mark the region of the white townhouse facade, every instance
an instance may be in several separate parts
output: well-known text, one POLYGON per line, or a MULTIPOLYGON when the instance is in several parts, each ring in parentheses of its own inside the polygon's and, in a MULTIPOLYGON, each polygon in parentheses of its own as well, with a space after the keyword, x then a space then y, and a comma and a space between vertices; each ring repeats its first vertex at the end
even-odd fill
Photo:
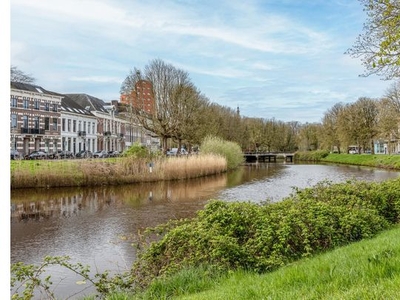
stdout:
POLYGON ((97 152, 97 119, 95 115, 75 102, 67 96, 63 97, 61 107, 61 140, 62 150, 70 151, 75 154, 83 150, 88 150, 92 152, 97 152))
POLYGON ((107 104, 102 100, 92 96, 84 94, 67 94, 66 96, 70 98, 81 106, 92 113, 97 119, 97 141, 96 150, 114 151, 119 151, 121 152, 125 150, 127 146, 125 141, 126 133, 126 126, 127 122, 126 119, 119 117, 117 110, 117 104, 111 101, 111 104, 107 104))
POLYGON ((48 91, 39 86, 15 82, 10 82, 10 149, 15 149, 24 155, 27 155, 33 151, 38 150, 42 150, 52 154, 61 148, 60 121, 62 95, 48 91))
POLYGON ((106 103, 102 100, 85 94, 61 94, 48 91, 39 86, 30 84, 11 82, 10 105, 10 150, 16 149, 25 156, 36 150, 42 150, 50 154, 60 151, 70 151, 75 154, 82 150, 87 150, 94 152, 101 150, 122 152, 137 142, 150 149, 158 150, 160 143, 159 138, 136 123, 132 114, 122 110, 117 100, 106 103))

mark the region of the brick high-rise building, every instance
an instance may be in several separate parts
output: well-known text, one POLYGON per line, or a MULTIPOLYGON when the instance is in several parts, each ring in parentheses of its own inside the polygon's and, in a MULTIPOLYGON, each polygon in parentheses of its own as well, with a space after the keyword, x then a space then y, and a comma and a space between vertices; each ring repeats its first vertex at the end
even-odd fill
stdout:
POLYGON ((155 111, 155 101, 153 91, 152 82, 145 80, 139 80, 135 85, 135 89, 129 94, 123 94, 120 99, 121 103, 128 105, 132 105, 132 107, 145 112, 152 115, 155 111))

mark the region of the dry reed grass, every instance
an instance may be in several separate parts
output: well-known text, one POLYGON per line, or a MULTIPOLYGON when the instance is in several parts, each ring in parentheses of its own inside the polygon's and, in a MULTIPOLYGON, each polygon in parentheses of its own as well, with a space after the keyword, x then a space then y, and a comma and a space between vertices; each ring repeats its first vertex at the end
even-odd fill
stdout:
POLYGON ((42 188, 76 186, 92 186, 125 184, 139 182, 144 182, 168 180, 176 180, 194 178, 221 173, 227 171, 227 164, 226 159, 220 156, 210 154, 208 155, 199 155, 184 157, 160 157, 151 162, 145 159, 141 159, 126 157, 106 159, 68 160, 54 161, 50 160, 36 161, 11 161, 11 188, 28 188, 37 187, 42 188))

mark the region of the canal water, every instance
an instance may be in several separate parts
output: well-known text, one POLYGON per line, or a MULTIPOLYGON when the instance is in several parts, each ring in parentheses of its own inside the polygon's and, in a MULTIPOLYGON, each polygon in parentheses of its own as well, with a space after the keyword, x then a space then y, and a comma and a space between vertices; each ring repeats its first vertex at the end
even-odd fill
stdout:
MULTIPOLYGON (((92 274, 107 270, 111 273, 128 271, 137 254, 134 247, 135 237, 147 227, 153 227, 166 222, 171 219, 177 219, 191 217, 211 199, 220 199, 226 201, 251 201, 259 203, 266 201, 279 201, 292 193, 294 187, 301 188, 310 187, 322 181, 342 182, 350 179, 372 181, 380 181, 400 177, 400 172, 355 166, 318 164, 272 163, 248 164, 233 172, 211 177, 183 181, 90 188, 76 188, 11 190, 11 263, 22 262, 29 264, 40 264, 45 256, 69 256, 73 264, 78 262, 91 267, 92 274)), ((81 299, 85 295, 94 294, 94 289, 88 283, 83 284, 80 277, 60 267, 53 267, 48 269, 47 275, 51 275, 55 294, 59 299, 81 299)))

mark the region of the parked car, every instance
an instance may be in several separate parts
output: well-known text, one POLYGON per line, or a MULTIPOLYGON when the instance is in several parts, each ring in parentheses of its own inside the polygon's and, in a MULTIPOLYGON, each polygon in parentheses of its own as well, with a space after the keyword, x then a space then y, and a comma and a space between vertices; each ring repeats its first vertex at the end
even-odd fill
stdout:
POLYGON ((60 153, 61 155, 62 150, 56 150, 58 151, 48 154, 48 158, 51 159, 59 159, 60 157, 60 153))
POLYGON ((37 159, 46 159, 48 158, 48 154, 46 152, 39 150, 35 151, 34 151, 30 153, 27 157, 27 158, 32 160, 37 159))
POLYGON ((93 153, 93 158, 107 158, 108 156, 108 155, 107 151, 103 150, 100 150, 93 153))
MULTIPOLYGON (((178 155, 178 148, 172 148, 168 151, 167 152, 167 156, 174 156, 178 155)), ((181 149, 179 155, 188 155, 188 153, 186 149, 182 148, 181 149)))
POLYGON ((109 151, 108 153, 108 157, 118 157, 120 155, 119 151, 109 151))
POLYGON ((60 153, 60 158, 75 158, 75 156, 73 152, 71 151, 65 150, 60 153))
POLYGON ((11 160, 18 160, 23 158, 23 156, 19 151, 15 149, 11 149, 11 160))
POLYGON ((79 152, 74 156, 77 158, 91 158, 93 157, 93 153, 91 151, 87 150, 83 150, 79 152))

